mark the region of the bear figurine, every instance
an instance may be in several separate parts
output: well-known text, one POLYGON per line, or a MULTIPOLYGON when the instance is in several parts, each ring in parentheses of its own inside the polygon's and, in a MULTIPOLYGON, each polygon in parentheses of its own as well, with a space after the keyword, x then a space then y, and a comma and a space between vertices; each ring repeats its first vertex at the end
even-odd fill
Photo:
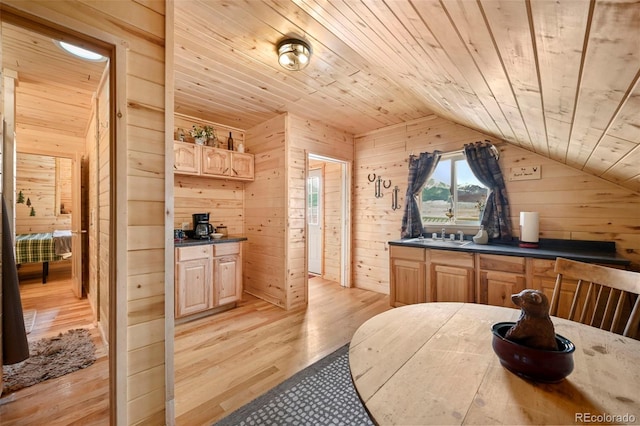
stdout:
POLYGON ((521 308, 521 314, 517 322, 505 333, 505 338, 528 347, 546 350, 558 350, 554 327, 549 315, 549 304, 548 299, 545 294, 537 290, 526 289, 518 293, 511 296, 512 301, 521 308))

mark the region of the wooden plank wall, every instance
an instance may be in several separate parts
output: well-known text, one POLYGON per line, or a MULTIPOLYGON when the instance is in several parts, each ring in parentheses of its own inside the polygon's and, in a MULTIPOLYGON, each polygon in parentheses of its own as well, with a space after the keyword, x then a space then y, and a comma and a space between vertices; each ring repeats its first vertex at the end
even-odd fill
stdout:
POLYGON ((288 201, 286 196, 285 121, 282 115, 246 131, 246 145, 248 150, 255 155, 255 180, 245 184, 245 234, 249 240, 243 244, 243 278, 244 290, 249 293, 282 307, 286 307, 286 293, 285 289, 286 275, 285 259, 287 212, 288 201))
POLYGON ((308 154, 314 154, 350 162, 354 159, 353 136, 348 133, 316 121, 303 118, 294 114, 288 113, 286 120, 287 157, 288 207, 288 217, 286 233, 288 242, 287 249, 287 310, 307 304, 306 220, 306 178, 307 158, 308 154))
POLYGON ((510 168, 525 165, 541 165, 543 178, 539 180, 507 182, 514 233, 519 234, 519 211, 540 211, 540 238, 558 238, 580 240, 615 240, 618 253, 632 260, 636 269, 640 266, 640 231, 637 226, 640 207, 640 195, 573 168, 492 138, 434 115, 426 118, 356 136, 356 155, 354 203, 354 282, 357 287, 389 293, 388 240, 399 239, 403 209, 392 211, 391 206, 391 190, 384 190, 383 198, 375 198, 373 185, 366 177, 373 172, 400 187, 400 204, 404 206, 407 181, 409 155, 438 149, 447 152, 461 149, 465 143, 488 140, 498 145, 501 153, 500 164, 505 175, 510 168))
MULTIPOLYGON (((119 403, 114 424, 165 424, 165 368, 173 368, 164 364, 165 319, 164 315, 165 187, 164 73, 165 1, 72 2, 71 1, 5 1, 12 7, 52 21, 60 25, 95 37, 119 46, 123 56, 114 65, 119 66, 121 81, 127 85, 121 87, 115 108, 125 119, 108 124, 115 126, 125 126, 126 140, 120 140, 116 152, 126 169, 119 186, 127 202, 118 206, 117 233, 125 238, 117 242, 127 249, 122 253, 111 253, 124 259, 119 269, 126 278, 115 281, 120 293, 125 293, 126 304, 117 305, 118 317, 125 318, 125 330, 118 329, 119 343, 126 353, 118 357, 121 362, 118 368, 118 378, 116 397, 119 403)), ((108 247, 109 241, 100 240, 101 246, 108 247)))
POLYGON ((175 204, 174 229, 181 229, 183 222, 189 223, 187 229, 193 230, 193 213, 210 213, 210 223, 215 226, 226 225, 229 235, 242 235, 244 231, 244 183, 240 182, 176 174, 174 178, 174 190, 175 204))
MULTIPOLYGON (((62 215, 56 214, 56 158, 46 155, 29 154, 18 152, 16 156, 16 194, 23 193, 24 203, 16 203, 15 211, 16 219, 16 234, 40 233, 71 229, 71 215, 62 215), (32 207, 35 215, 31 216, 32 207)), ((19 196, 16 195, 16 202, 19 196)))
POLYGON ((324 271, 323 278, 337 282, 340 282, 341 278, 342 262, 341 252, 342 232, 343 225, 342 216, 342 165, 338 163, 334 163, 326 162, 324 169, 324 271))

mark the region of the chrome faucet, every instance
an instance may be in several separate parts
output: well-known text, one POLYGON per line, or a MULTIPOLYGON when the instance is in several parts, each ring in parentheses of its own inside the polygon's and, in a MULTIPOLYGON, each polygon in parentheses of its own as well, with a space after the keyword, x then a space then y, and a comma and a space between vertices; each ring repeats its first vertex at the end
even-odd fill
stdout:
POLYGON ((441 239, 444 241, 446 238, 446 229, 443 227, 441 231, 442 231, 441 235, 441 239))
POLYGON ((461 242, 464 241, 464 232, 461 230, 460 229, 457 233, 459 234, 460 240, 461 242))

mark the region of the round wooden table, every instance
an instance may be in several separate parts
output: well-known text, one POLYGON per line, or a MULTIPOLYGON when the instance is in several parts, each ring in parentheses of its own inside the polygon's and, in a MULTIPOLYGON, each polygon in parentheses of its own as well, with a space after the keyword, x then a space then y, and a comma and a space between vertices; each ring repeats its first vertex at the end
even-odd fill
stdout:
POLYGON ((556 332, 572 341, 576 347, 574 354, 574 371, 562 382, 555 384, 534 383, 521 378, 502 367, 492 348, 491 324, 503 321, 517 321, 520 310, 477 304, 449 303, 425 303, 392 309, 370 319, 357 330, 350 344, 349 357, 351 372, 358 394, 375 422, 382 425, 471 424, 551 424, 612 423, 640 424, 640 341, 635 340, 575 322, 552 317, 556 332))

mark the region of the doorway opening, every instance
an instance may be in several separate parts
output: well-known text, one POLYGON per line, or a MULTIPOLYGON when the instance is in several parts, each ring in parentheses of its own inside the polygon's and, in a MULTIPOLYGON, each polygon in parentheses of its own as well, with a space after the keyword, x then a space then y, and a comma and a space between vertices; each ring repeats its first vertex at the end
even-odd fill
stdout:
MULTIPOLYGON (((1 50, 4 70, 9 70, 1 84, 13 90, 2 90, 3 115, 7 123, 2 138, 4 157, 0 168, 3 172, 3 195, 11 209, 9 216, 13 235, 51 234, 68 236, 63 253, 55 251, 47 262, 40 258, 32 262, 24 261, 18 273, 20 294, 24 311, 30 311, 29 342, 56 335, 72 328, 88 328, 96 347, 96 358, 93 388, 104 386, 100 407, 108 420, 109 414, 109 345, 111 341, 112 279, 113 259, 111 245, 114 223, 110 218, 113 194, 110 170, 115 146, 112 142, 113 54, 108 45, 68 30, 3 11, 1 18, 1 50), (61 40, 70 41, 102 54, 105 60, 87 61, 72 57, 57 44, 61 40)), ((68 389, 67 399, 82 398, 87 391, 81 385, 68 389)), ((17 411, 20 402, 14 399, 12 408, 17 411)))
POLYGON ((350 210, 351 193, 350 188, 350 163, 339 159, 309 153, 307 171, 307 206, 306 210, 307 232, 307 268, 309 277, 319 276, 327 280, 334 281, 345 287, 351 287, 350 236, 351 229, 350 210))

